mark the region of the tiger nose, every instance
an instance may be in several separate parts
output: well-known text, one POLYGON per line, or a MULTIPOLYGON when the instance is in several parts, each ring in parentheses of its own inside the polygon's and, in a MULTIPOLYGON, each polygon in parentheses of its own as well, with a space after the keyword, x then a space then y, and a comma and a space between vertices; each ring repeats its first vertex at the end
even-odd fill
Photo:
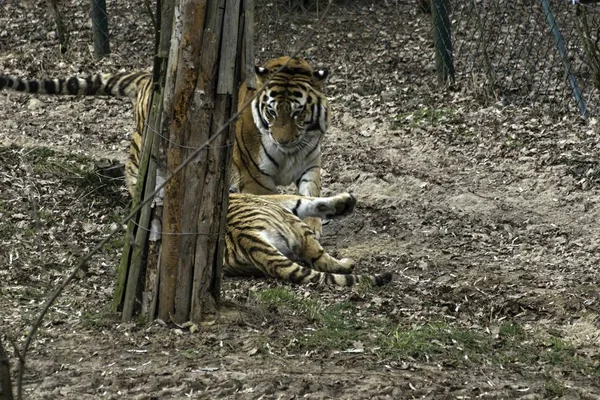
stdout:
POLYGON ((295 140, 292 138, 281 138, 277 140, 278 144, 285 145, 287 145, 293 142, 295 140))

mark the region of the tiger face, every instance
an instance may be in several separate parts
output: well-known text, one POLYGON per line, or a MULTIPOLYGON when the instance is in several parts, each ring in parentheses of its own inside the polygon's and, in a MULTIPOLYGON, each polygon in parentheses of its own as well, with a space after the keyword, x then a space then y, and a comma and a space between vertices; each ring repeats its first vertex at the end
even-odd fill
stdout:
POLYGON ((269 137, 280 149, 291 148, 303 144, 303 138, 323 135, 329 127, 330 110, 326 98, 321 92, 324 82, 328 75, 328 70, 314 70, 306 61, 287 57, 282 57, 270 61, 261 67, 256 66, 257 86, 261 87, 266 83, 264 91, 253 103, 253 117, 256 125, 264 136, 269 137), (283 65, 287 65, 279 71, 283 65))

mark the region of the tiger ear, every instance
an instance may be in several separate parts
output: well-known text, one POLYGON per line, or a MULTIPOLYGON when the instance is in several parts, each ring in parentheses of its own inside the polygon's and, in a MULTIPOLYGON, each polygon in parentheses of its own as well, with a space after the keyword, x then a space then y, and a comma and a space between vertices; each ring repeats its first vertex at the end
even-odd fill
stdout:
POLYGON ((322 80, 326 79, 329 73, 330 72, 326 69, 320 69, 322 70, 317 70, 313 72, 313 77, 318 80, 322 80))
POLYGON ((266 68, 259 66, 255 66, 255 72, 258 78, 265 78, 269 76, 270 72, 270 70, 266 68))
POLYGON ((313 76, 315 85, 321 88, 325 80, 328 76, 329 72, 327 69, 320 69, 322 70, 317 70, 313 72, 313 76))

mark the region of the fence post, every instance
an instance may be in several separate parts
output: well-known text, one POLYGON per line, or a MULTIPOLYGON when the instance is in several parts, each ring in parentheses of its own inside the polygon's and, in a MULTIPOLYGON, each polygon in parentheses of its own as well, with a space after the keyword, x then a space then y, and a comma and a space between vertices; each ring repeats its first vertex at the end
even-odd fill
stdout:
POLYGON ((438 81, 441 85, 454 83, 455 77, 455 71, 453 63, 453 53, 451 37, 451 26, 449 16, 449 4, 448 0, 431 0, 431 12, 433 24, 433 36, 435 47, 436 71, 437 69, 438 81))
POLYGON ((571 91, 581 115, 585 120, 590 116, 584 99, 575 77, 571 71, 571 68, 564 40, 550 7, 548 0, 542 0, 541 3, 546 19, 547 24, 550 29, 556 43, 556 46, 562 60, 565 73, 571 87, 571 91))
POLYGON ((91 17, 93 34, 94 54, 97 58, 101 58, 111 53, 110 52, 108 26, 108 18, 106 10, 106 0, 90 0, 91 4, 90 17, 91 17))

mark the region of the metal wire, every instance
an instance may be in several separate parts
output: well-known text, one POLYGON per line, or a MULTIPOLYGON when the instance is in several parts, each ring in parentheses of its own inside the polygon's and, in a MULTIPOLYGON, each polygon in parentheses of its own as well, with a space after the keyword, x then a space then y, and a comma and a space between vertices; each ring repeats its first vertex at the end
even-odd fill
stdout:
MULTIPOLYGON (((596 4, 567 0, 531 0, 525 1, 503 0, 383 0, 368 2, 353 0, 337 0, 322 28, 324 38, 330 31, 337 42, 333 44, 327 40, 316 40, 303 55, 307 59, 336 69, 335 73, 347 81, 346 86, 338 84, 331 88, 334 97, 352 92, 362 95, 376 94, 388 90, 393 85, 400 87, 406 82, 415 85, 436 81, 435 54, 432 38, 435 28, 442 35, 448 30, 451 41, 445 50, 452 60, 455 73, 455 85, 478 96, 482 103, 499 101, 504 104, 542 109, 550 113, 596 115, 600 112, 600 7, 596 4), (448 12, 450 27, 433 27, 430 4, 442 4, 448 12), (354 48, 338 41, 340 29, 355 43, 354 48), (399 75, 395 80, 382 81, 381 76, 386 73, 399 75)), ((258 0, 256 54, 260 61, 288 53, 296 47, 297 37, 315 21, 320 4, 317 0, 258 0)))

